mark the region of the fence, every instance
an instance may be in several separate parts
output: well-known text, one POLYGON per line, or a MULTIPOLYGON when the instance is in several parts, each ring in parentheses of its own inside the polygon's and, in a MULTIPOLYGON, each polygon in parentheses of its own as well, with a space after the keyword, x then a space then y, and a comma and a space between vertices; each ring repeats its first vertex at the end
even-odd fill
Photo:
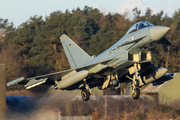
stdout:
POLYGON ((92 116, 64 116, 58 117, 52 116, 50 119, 50 117, 45 120, 92 120, 92 116))

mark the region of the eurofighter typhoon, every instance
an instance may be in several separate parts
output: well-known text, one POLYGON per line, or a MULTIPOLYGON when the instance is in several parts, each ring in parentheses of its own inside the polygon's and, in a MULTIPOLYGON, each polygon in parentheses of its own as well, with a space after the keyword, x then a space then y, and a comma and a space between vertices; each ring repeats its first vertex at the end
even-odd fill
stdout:
POLYGON ((133 25, 121 39, 116 43, 108 49, 96 57, 94 55, 90 56, 75 43, 66 35, 64 34, 60 37, 60 41, 64 49, 71 68, 71 69, 39 76, 28 78, 21 77, 12 81, 6 84, 8 87, 17 84, 24 84, 24 87, 27 89, 43 84, 53 85, 52 87, 55 89, 70 90, 80 89, 82 98, 84 101, 88 101, 90 98, 90 88, 97 87, 101 90, 111 87, 120 87, 120 84, 126 82, 131 82, 132 90, 132 95, 133 99, 138 99, 140 95, 140 88, 145 85, 151 83, 155 85, 159 85, 172 78, 173 73, 166 74, 167 72, 167 68, 156 68, 152 62, 151 63, 152 57, 150 52, 147 48, 147 45, 154 43, 158 44, 171 45, 171 43, 164 37, 171 28, 164 26, 155 26, 145 21, 141 21, 133 25))

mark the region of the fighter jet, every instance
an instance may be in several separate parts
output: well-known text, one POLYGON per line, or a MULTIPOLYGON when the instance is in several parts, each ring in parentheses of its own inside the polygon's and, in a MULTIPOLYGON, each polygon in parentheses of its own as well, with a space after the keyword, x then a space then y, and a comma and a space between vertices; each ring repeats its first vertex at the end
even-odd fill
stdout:
POLYGON ((70 65, 71 69, 63 71, 52 73, 34 77, 28 78, 21 77, 12 81, 6 84, 8 87, 17 84, 24 84, 24 87, 27 89, 37 86, 41 84, 45 84, 52 85, 52 88, 56 89, 67 90, 71 90, 80 89, 82 98, 85 101, 89 101, 91 93, 91 88, 97 87, 102 90, 112 87, 119 88, 121 83, 127 82, 131 82, 132 90, 132 98, 136 100, 140 97, 140 88, 145 85, 151 83, 154 85, 158 85, 161 84, 167 80, 171 79, 173 73, 167 74, 167 68, 156 68, 152 62, 151 52, 149 51, 147 46, 154 43, 168 45, 172 44, 164 37, 171 28, 164 26, 156 26, 146 21, 142 21, 133 25, 121 39, 116 43, 108 49, 96 57, 95 55, 90 56, 68 37, 67 35, 63 34, 60 38, 60 42, 61 42, 70 65))

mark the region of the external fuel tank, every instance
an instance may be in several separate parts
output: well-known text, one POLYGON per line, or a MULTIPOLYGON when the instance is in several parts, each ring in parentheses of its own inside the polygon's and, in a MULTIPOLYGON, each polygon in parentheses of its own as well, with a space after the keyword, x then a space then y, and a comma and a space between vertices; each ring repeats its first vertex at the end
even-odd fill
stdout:
POLYGON ((61 89, 63 89, 71 86, 81 81, 88 76, 89 72, 88 70, 83 70, 81 71, 80 71, 76 73, 71 76, 67 77, 67 78, 60 81, 58 83, 56 87, 56 88, 61 89))

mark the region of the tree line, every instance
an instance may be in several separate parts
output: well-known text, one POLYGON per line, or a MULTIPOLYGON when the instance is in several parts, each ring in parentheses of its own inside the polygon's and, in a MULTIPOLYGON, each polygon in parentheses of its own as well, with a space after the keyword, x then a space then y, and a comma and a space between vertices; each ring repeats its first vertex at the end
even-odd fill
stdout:
POLYGON ((97 55, 104 51, 123 37, 130 27, 135 23, 139 21, 147 21, 155 25, 170 26, 171 30, 166 36, 172 44, 171 46, 166 46, 159 44, 155 44, 151 45, 149 49, 151 50, 153 58, 153 63, 158 67, 165 67, 169 69, 168 73, 169 72, 180 72, 180 53, 179 49, 180 42, 179 38, 180 34, 180 9, 175 11, 172 17, 167 16, 163 11, 158 12, 160 13, 153 14, 153 11, 149 8, 147 8, 145 14, 141 16, 141 11, 137 7, 132 10, 133 14, 133 21, 126 17, 128 13, 123 14, 115 13, 102 14, 98 9, 94 9, 90 7, 86 6, 81 10, 80 8, 74 9, 72 11, 66 10, 65 12, 59 11, 52 12, 50 15, 44 18, 36 15, 31 17, 25 22, 16 28, 11 21, 11 23, 6 19, 0 18, 0 63, 6 64, 7 82, 22 76, 27 77, 31 77, 35 76, 63 70, 70 68, 68 62, 61 44, 59 38, 62 34, 66 34, 89 54, 92 55, 97 55))

